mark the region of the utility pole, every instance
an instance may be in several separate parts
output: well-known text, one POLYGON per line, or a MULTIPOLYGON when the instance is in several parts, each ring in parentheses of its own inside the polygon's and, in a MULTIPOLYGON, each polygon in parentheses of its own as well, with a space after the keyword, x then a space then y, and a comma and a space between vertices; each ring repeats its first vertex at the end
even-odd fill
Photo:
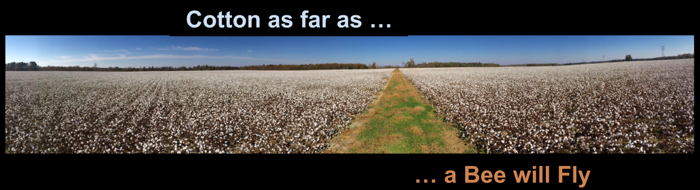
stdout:
POLYGON ((603 61, 605 61, 605 56, 603 54, 603 61))
POLYGON ((664 55, 664 46, 661 47, 662 53, 662 57, 666 57, 664 55))

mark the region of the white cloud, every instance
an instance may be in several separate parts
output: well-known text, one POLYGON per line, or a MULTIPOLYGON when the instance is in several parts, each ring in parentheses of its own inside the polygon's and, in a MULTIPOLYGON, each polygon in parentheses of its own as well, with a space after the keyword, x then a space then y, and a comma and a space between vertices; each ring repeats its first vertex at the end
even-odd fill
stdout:
POLYGON ((60 56, 61 59, 66 59, 71 58, 71 56, 60 56))
POLYGON ((123 49, 120 49, 116 50, 105 50, 102 52, 123 52, 128 54, 132 53, 130 51, 123 49))
POLYGON ((180 50, 193 51, 191 50, 200 51, 218 51, 218 49, 203 48, 197 47, 191 47, 193 46, 187 47, 175 46, 171 46, 173 50, 180 50))
POLYGON ((141 48, 134 48, 134 50, 141 50, 141 48))
POLYGON ((247 50, 247 53, 251 53, 253 51, 251 50, 247 50))
POLYGON ((93 62, 96 61, 119 60, 142 59, 236 59, 251 60, 264 61, 283 62, 287 62, 283 60, 271 59, 266 59, 249 57, 235 56, 217 56, 195 55, 166 55, 158 54, 154 55, 132 56, 128 56, 121 54, 117 57, 105 57, 99 56, 95 54, 89 54, 81 58, 66 58, 62 60, 50 60, 46 63, 52 64, 57 63, 86 62, 87 61, 93 62))
POLYGON ((153 47, 150 49, 163 50, 175 50, 192 51, 218 51, 218 49, 212 48, 204 48, 189 46, 190 47, 174 46, 170 46, 172 47, 162 48, 157 48, 153 47))

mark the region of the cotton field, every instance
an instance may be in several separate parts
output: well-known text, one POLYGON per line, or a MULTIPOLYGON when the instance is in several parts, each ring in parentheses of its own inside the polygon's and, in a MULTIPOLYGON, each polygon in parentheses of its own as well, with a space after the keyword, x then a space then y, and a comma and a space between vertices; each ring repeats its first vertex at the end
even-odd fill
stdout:
POLYGON ((5 91, 5 151, 19 153, 316 153, 325 148, 326 142, 344 128, 353 116, 362 112, 386 83, 392 69, 369 70, 279 71, 200 71, 162 72, 6 72, 5 91))
POLYGON ((463 131, 462 136, 488 153, 610 153, 614 154, 669 153, 694 153, 694 59, 623 62, 551 67, 454 68, 401 69, 405 76, 449 121, 457 124, 463 131))

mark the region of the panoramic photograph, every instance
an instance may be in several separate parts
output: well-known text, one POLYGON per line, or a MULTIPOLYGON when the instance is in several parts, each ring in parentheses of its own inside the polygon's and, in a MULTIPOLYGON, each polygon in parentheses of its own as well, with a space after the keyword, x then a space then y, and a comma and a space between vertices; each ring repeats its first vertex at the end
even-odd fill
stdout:
POLYGON ((162 36, 25 36, 5 35, 5 154, 527 154, 694 154, 694 36, 619 36, 505 36, 403 36, 307 37, 207 36, 185 37, 162 36))

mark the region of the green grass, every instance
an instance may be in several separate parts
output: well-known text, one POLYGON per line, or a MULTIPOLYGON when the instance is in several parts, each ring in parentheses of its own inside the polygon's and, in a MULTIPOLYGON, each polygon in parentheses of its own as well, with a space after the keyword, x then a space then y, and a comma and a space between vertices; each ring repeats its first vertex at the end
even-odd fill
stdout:
POLYGON ((412 108, 420 106, 424 107, 424 110, 415 114, 409 111, 403 111, 390 116, 386 119, 372 119, 365 125, 368 126, 367 130, 361 132, 358 136, 358 140, 374 139, 381 135, 385 135, 400 134, 401 140, 388 144, 388 152, 394 152, 417 153, 421 152, 420 145, 427 144, 435 144, 444 149, 444 144, 440 136, 420 135, 408 128, 412 127, 416 127, 426 134, 438 134, 442 131, 432 124, 423 122, 431 119, 432 108, 427 107, 413 98, 409 98, 409 101, 400 103, 391 107, 387 107, 383 108, 383 111, 388 112, 393 109, 412 108))
POLYGON ((417 91, 403 76, 400 72, 396 71, 395 76, 384 91, 384 95, 376 107, 372 106, 369 108, 375 108, 375 112, 364 125, 361 131, 357 134, 356 139, 360 143, 348 148, 348 153, 476 153, 477 151, 467 146, 463 140, 459 138, 458 130, 446 123, 433 112, 433 108, 425 102, 417 91))

